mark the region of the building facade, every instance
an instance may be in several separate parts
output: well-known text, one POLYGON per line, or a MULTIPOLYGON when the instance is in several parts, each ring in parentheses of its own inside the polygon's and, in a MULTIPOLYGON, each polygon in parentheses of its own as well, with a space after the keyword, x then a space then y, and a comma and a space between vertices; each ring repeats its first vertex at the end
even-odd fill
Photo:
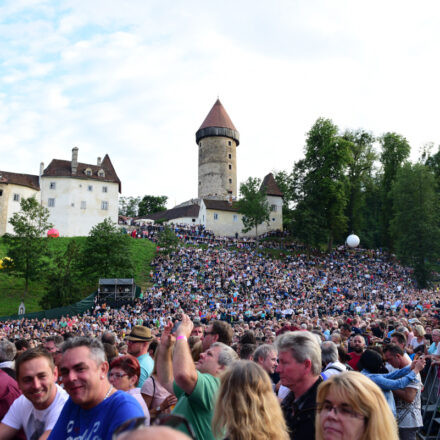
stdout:
POLYGON ((49 220, 59 232, 61 236, 87 236, 93 226, 108 218, 117 224, 118 218, 118 197, 121 190, 121 183, 107 154, 102 161, 99 157, 96 164, 78 163, 78 148, 74 147, 72 151, 72 161, 55 159, 51 161, 46 169, 41 162, 39 175, 29 175, 13 173, 0 172, 4 178, 0 178, 0 236, 7 232, 13 233, 9 220, 14 212, 20 211, 20 199, 35 196, 40 203, 49 210, 49 220))

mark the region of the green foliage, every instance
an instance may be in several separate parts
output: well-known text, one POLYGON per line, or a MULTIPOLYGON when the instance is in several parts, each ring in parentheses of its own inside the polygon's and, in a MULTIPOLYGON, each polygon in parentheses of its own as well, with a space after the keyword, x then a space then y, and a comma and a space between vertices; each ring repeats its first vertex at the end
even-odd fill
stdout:
POLYGON ((249 177, 245 182, 240 184, 241 199, 237 202, 237 206, 242 216, 242 220, 244 227, 241 231, 248 232, 254 228, 256 237, 258 236, 258 226, 265 222, 269 225, 270 217, 270 210, 266 195, 264 191, 260 190, 261 186, 261 179, 249 177))
POLYGON ((81 246, 78 241, 73 240, 68 243, 67 248, 64 253, 58 251, 54 253, 52 261, 55 263, 48 271, 46 279, 47 281, 47 289, 46 294, 40 299, 40 305, 46 309, 58 307, 74 303, 82 298, 82 280, 80 268, 81 246))
POLYGON ((168 198, 167 196, 159 196, 145 195, 139 203, 138 206, 138 215, 141 216, 166 210, 166 205, 168 198))
MULTIPOLYGON (((29 283, 29 290, 31 293, 26 299, 25 303, 26 307, 26 312, 31 312, 38 311, 49 308, 42 300, 42 298, 50 288, 48 278, 52 269, 56 268, 58 256, 65 254, 70 242, 73 241, 80 247, 82 256, 82 250, 87 237, 76 237, 74 238, 64 237, 48 239, 49 256, 45 258, 49 264, 47 272, 47 276, 29 283)), ((145 239, 129 239, 131 258, 134 266, 134 275, 136 284, 141 286, 144 290, 149 284, 151 280, 149 275, 151 268, 150 264, 155 255, 156 249, 156 245, 150 241, 145 239)), ((13 314, 17 313, 21 299, 24 286, 24 279, 16 277, 0 269, 0 316, 13 314)), ((96 278, 89 280, 82 271, 82 266, 79 276, 79 281, 81 285, 80 300, 86 297, 96 290, 96 278)), ((3 237, 0 237, 0 260, 7 255, 7 248, 3 237)), ((68 302, 73 304, 74 300, 68 302)))
POLYGON ((319 118, 309 132, 306 143, 305 160, 297 162, 294 171, 294 191, 297 202, 294 214, 294 223, 293 228, 295 236, 308 245, 319 246, 326 240, 329 251, 332 247, 334 238, 340 239, 346 230, 347 219, 344 211, 346 204, 346 178, 344 173, 351 159, 349 145, 349 141, 337 136, 338 128, 329 119, 319 118))
POLYGON ((129 196, 131 197, 120 197, 119 200, 119 215, 121 215, 131 217, 137 216, 139 207, 139 202, 140 204, 141 198, 139 197, 133 197, 129 196))
POLYGON ((97 282, 99 278, 124 278, 133 277, 133 267, 130 250, 130 237, 120 231, 116 224, 115 224, 108 218, 92 228, 89 235, 86 239, 82 255, 82 269, 89 279, 93 279, 97 282))
POLYGON ((44 236, 45 232, 53 226, 48 222, 49 214, 48 209, 40 205, 34 197, 26 199, 22 199, 20 203, 20 211, 14 214, 9 221, 14 230, 14 235, 6 234, 3 238, 8 249, 7 256, 12 260, 5 260, 4 264, 6 272, 24 278, 25 282, 23 294, 23 299, 26 297, 29 289, 29 281, 39 279, 42 275, 47 267, 47 262, 45 259, 48 253, 47 248, 48 238, 44 236))
POLYGON ((414 274, 419 286, 426 287, 430 279, 432 266, 438 260, 440 253, 440 217, 439 198, 436 192, 435 178, 434 173, 422 164, 418 163, 413 165, 406 163, 403 167, 397 170, 395 182, 392 188, 391 195, 393 199, 393 210, 394 216, 391 222, 391 232, 395 245, 396 254, 402 262, 414 268, 414 274))
POLYGON ((179 240, 174 231, 171 227, 165 225, 164 228, 159 234, 157 243, 160 248, 165 249, 166 252, 170 252, 177 247, 179 240))
POLYGON ((392 215, 392 206, 393 204, 391 192, 397 173, 404 161, 408 158, 410 151, 410 145, 404 137, 395 133, 385 133, 380 139, 382 146, 382 151, 380 158, 382 165, 381 198, 381 241, 385 247, 391 250, 393 246, 390 230, 390 226, 392 215))
POLYGON ((342 135, 343 139, 347 141, 351 157, 347 167, 347 207, 346 205, 347 226, 346 235, 354 232, 359 234, 364 228, 364 222, 365 218, 362 211, 365 204, 365 190, 371 178, 373 169, 374 162, 377 158, 373 148, 374 138, 372 134, 362 130, 348 130, 342 135))

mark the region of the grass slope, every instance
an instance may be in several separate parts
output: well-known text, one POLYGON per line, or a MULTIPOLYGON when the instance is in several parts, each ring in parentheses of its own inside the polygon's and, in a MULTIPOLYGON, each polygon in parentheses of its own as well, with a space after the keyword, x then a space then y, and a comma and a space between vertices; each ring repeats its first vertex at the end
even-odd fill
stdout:
MULTIPOLYGON (((8 275, 0 269, 0 316, 18 313, 18 309, 24 289, 24 279, 8 275)), ((148 240, 131 239, 131 249, 133 261, 135 268, 134 276, 136 284, 144 288, 148 285, 149 280, 150 264, 155 255, 155 245, 148 240)), ((31 312, 43 310, 39 303, 40 298, 44 295, 45 289, 45 285, 44 281, 30 281, 30 293, 25 301, 26 312, 31 312)), ((50 250, 54 252, 64 252, 68 244, 71 240, 76 240, 81 244, 85 243, 86 237, 77 237, 73 238, 63 237, 51 239, 49 243, 50 250)), ((0 238, 0 259, 4 257, 7 253, 7 249, 1 237, 0 238)), ((93 287, 91 290, 85 291, 83 296, 85 297, 92 293, 93 287)))

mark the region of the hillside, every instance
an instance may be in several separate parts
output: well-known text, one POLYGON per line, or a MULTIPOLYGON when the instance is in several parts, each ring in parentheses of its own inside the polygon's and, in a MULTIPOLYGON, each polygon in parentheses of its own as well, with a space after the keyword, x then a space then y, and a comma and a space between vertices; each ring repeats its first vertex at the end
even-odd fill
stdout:
MULTIPOLYGON (((7 274, 0 270, 0 316, 17 313, 24 287, 24 280, 7 274)), ((135 267, 134 277, 137 285, 145 288, 149 280, 150 264, 155 254, 155 244, 147 240, 131 239, 131 248, 133 260, 135 267)), ((26 312, 31 312, 43 310, 39 303, 40 298, 44 295, 45 285, 45 281, 31 281, 30 286, 30 293, 25 302, 26 312)), ((65 251, 69 242, 74 238, 63 237, 50 240, 49 245, 51 251, 65 251)), ((6 246, 0 236, 0 259, 6 255, 7 251, 6 246)), ((85 298, 97 288, 92 285, 82 293, 85 298)), ((84 243, 87 237, 75 237, 80 243, 84 243)))

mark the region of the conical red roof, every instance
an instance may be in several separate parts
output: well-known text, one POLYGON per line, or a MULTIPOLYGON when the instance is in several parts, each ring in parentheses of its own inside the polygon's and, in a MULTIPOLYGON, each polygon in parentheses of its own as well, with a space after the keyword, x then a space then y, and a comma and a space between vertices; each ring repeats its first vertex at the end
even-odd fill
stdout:
POLYGON ((218 98, 202 124, 199 129, 200 130, 209 127, 221 127, 226 128, 237 131, 229 116, 221 103, 218 98))

